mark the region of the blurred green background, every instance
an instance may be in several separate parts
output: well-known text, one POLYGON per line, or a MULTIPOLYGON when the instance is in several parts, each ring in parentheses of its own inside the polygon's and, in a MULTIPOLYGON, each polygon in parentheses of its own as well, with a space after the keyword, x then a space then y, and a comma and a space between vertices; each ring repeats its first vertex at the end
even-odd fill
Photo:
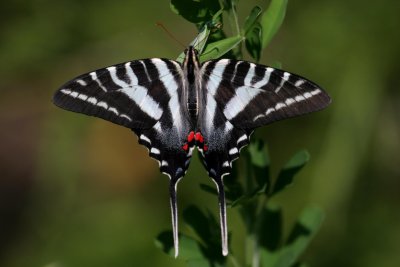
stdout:
MULTIPOLYGON (((151 0, 143 1, 14 0, 0 2, 0 122, 0 267, 33 266, 185 266, 184 262, 173 260, 154 246, 154 238, 161 231, 170 228, 167 178, 159 173, 157 163, 149 158, 145 148, 137 144, 137 139, 131 131, 104 121, 64 111, 51 104, 52 93, 66 81, 82 73, 127 60, 151 57, 175 58, 183 49, 154 24, 160 21, 181 41, 188 44, 196 35, 195 27, 170 11, 168 1, 151 0)), ((311 161, 297 178, 295 184, 276 200, 284 206, 286 227, 291 225, 304 206, 311 203, 321 206, 327 214, 321 230, 303 258, 313 266, 397 266, 400 262, 400 99, 399 95, 400 49, 400 2, 395 0, 368 2, 359 0, 337 1, 304 0, 289 2, 286 18, 278 34, 263 55, 261 62, 267 64, 282 62, 283 68, 309 78, 324 87, 332 96, 334 103, 325 111, 274 124, 258 130, 255 135, 268 143, 274 172, 298 149, 307 148, 312 156, 311 161)), ((198 160, 194 158, 188 173, 179 186, 179 211, 192 204, 211 209, 217 216, 217 199, 199 189, 199 183, 211 183, 198 160)), ((233 234, 232 249, 239 258, 243 256, 243 226, 235 211, 228 210, 229 226, 233 234)), ((252 7, 257 4, 266 8, 267 1, 240 1, 238 5, 239 18, 242 23, 252 7)), ((191 233, 180 217, 180 230, 191 233)))

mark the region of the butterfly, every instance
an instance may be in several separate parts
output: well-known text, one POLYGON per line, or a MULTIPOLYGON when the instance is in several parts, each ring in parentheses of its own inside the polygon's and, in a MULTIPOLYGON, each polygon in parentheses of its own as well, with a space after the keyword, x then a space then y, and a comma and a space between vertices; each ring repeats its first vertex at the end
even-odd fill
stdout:
POLYGON ((280 120, 305 114, 323 109, 330 104, 331 98, 321 87, 302 77, 288 72, 270 67, 239 60, 225 59, 211 60, 200 63, 197 50, 191 46, 184 52, 183 64, 170 59, 156 58, 130 61, 100 69, 81 75, 66 83, 54 94, 53 101, 55 105, 67 110, 101 118, 130 129, 138 136, 139 143, 148 148, 150 157, 157 160, 161 172, 169 176, 169 187, 175 257, 178 253, 177 184, 187 172, 193 151, 196 147, 208 173, 215 183, 218 192, 222 247, 222 255, 228 255, 228 241, 226 211, 223 177, 231 172, 232 162, 238 158, 241 149, 249 143, 250 136, 256 128, 280 120))

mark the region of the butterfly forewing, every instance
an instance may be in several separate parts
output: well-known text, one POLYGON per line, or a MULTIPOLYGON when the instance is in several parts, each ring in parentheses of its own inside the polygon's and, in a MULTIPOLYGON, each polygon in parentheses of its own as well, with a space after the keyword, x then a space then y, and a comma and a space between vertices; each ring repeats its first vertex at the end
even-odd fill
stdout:
POLYGON ((159 161, 162 171, 172 177, 182 176, 187 167, 188 152, 175 149, 183 142, 189 123, 186 117, 182 115, 182 94, 183 76, 181 66, 176 62, 171 60, 154 58, 127 62, 101 69, 79 76, 63 85, 55 94, 53 100, 56 105, 65 109, 98 117, 132 129, 139 136, 139 142, 147 147, 151 156, 159 161))
POLYGON ((249 137, 255 128, 283 119, 298 116, 325 108, 330 102, 330 98, 325 91, 310 81, 300 76, 277 69, 248 62, 226 59, 206 61, 200 71, 201 82, 202 104, 199 117, 199 127, 207 140, 208 152, 202 153, 206 167, 211 177, 221 177, 230 172, 232 161, 238 157, 241 148, 249 143, 249 137))
POLYGON ((210 61, 205 63, 202 70, 205 76, 210 76, 209 80, 221 80, 220 86, 214 93, 215 99, 226 118, 234 125, 239 128, 246 129, 253 129, 283 119, 298 116, 325 108, 330 102, 330 97, 320 88, 312 82, 300 76, 288 72, 257 64, 241 61, 223 59, 216 61, 210 61))

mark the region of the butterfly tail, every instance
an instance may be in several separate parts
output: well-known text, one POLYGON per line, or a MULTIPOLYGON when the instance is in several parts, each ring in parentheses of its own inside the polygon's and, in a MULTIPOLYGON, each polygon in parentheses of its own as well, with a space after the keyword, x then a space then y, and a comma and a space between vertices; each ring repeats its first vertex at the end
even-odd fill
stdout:
POLYGON ((224 186, 222 177, 218 177, 220 178, 213 178, 214 181, 217 187, 218 193, 218 194, 220 216, 221 238, 222 244, 222 253, 225 257, 228 253, 228 233, 226 215, 226 204, 225 199, 224 186))
POLYGON ((177 199, 177 185, 179 180, 171 179, 169 188, 170 194, 170 200, 171 212, 172 220, 173 236, 174 244, 175 258, 178 256, 179 252, 179 247, 178 226, 178 220, 177 199))

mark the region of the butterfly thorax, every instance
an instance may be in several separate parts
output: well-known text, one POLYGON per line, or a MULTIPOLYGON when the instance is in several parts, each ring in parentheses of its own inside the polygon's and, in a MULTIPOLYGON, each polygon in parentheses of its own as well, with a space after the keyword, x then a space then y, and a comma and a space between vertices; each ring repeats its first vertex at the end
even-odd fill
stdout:
POLYGON ((198 58, 198 52, 191 46, 185 50, 185 58, 183 64, 183 72, 186 77, 185 82, 183 93, 186 101, 187 110, 189 114, 191 123, 193 130, 197 124, 197 120, 199 112, 199 90, 200 86, 198 77, 197 77, 199 73, 200 65, 198 58))

